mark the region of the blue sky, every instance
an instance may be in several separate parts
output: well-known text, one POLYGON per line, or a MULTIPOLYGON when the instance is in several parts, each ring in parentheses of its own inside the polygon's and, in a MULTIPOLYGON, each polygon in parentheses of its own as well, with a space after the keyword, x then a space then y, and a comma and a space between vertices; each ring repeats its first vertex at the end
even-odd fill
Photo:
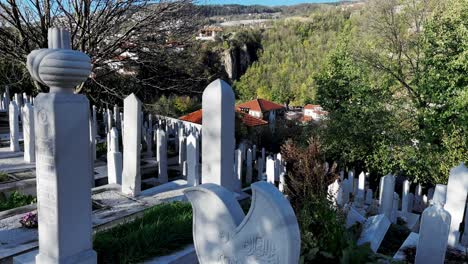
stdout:
POLYGON ((292 5, 302 3, 317 3, 336 2, 340 2, 336 0, 197 0, 198 4, 232 4, 253 5, 255 4, 272 6, 279 5, 292 5))

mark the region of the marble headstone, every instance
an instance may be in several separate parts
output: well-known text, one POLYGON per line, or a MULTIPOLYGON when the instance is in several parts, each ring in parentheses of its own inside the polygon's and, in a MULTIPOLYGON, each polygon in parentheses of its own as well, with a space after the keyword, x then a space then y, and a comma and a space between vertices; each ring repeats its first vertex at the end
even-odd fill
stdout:
POLYGON ((185 194, 191 203, 194 211, 193 222, 193 230, 194 244, 199 263, 299 263, 301 238, 297 220, 289 201, 271 184, 261 181, 252 184, 253 199, 249 213, 245 216, 233 193, 218 185, 212 184, 205 184, 185 190, 185 194))

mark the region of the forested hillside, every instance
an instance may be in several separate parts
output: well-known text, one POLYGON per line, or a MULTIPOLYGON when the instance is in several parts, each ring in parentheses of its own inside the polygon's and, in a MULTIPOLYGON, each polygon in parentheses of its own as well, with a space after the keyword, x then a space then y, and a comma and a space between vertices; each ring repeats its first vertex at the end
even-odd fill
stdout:
POLYGON ((308 17, 301 19, 297 18, 280 21, 274 24, 272 28, 265 31, 261 43, 263 47, 259 60, 252 65, 241 79, 235 83, 235 87, 241 100, 249 100, 257 96, 279 102, 294 105, 301 105, 315 101, 316 89, 313 76, 322 69, 327 55, 336 45, 338 33, 342 30, 350 14, 348 11, 342 11, 334 7, 322 6, 319 10, 315 11, 308 17))
POLYGON ((300 20, 283 20, 264 32, 259 60, 255 62, 235 85, 240 100, 248 100, 257 96, 290 105, 303 105, 310 102, 321 104, 329 113, 329 118, 319 133, 328 159, 337 161, 382 175, 393 172, 423 183, 441 183, 447 181, 448 169, 463 161, 468 162, 468 78, 468 0, 422 1, 372 0, 354 10, 330 7, 321 9, 300 20))

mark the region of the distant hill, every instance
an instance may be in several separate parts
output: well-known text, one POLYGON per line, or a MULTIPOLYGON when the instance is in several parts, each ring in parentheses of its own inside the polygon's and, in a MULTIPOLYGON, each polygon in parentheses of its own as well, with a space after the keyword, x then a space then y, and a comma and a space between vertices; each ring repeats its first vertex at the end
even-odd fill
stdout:
POLYGON ((201 15, 206 17, 225 16, 233 16, 255 14, 269 14, 280 13, 285 16, 310 14, 311 11, 315 10, 318 6, 323 5, 338 5, 352 3, 358 1, 341 1, 343 2, 329 3, 312 3, 300 4, 288 6, 276 6, 274 7, 258 5, 240 5, 236 4, 220 5, 201 5, 197 6, 201 15))

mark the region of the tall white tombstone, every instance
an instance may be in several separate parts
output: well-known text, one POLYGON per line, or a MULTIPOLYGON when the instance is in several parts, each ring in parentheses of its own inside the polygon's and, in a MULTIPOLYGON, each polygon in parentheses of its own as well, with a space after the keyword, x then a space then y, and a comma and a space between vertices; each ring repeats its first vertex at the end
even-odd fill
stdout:
POLYGON ((383 177, 381 177, 379 181, 379 206, 383 205, 382 204, 383 187, 383 177))
POLYGON ((270 156, 268 156, 266 162, 266 168, 267 182, 274 184, 275 184, 275 159, 274 159, 270 156))
POLYGON ((235 98, 231 87, 224 81, 218 79, 210 84, 203 92, 202 101, 203 116, 202 125, 202 183, 212 183, 220 185, 234 192, 240 192, 241 188, 241 184, 233 172, 234 165, 235 123, 235 115, 234 111, 235 103, 235 98))
POLYGON ((5 89, 4 98, 5 96, 4 100, 5 98, 4 102, 4 106, 6 111, 9 112, 9 108, 11 96, 9 90, 9 86, 6 86, 5 89))
POLYGON ((96 106, 93 105, 92 110, 92 130, 91 141, 93 149, 92 148, 93 160, 96 160, 96 139, 98 127, 97 118, 96 106))
POLYGON ((113 117, 113 121, 115 126, 119 131, 120 129, 120 122, 121 124, 120 116, 120 112, 119 108, 117 104, 115 104, 114 106, 113 117))
POLYGON ((70 49, 70 37, 68 31, 54 28, 48 30, 49 49, 41 49, 33 51, 28 55, 27 68, 34 79, 49 86, 51 92, 39 94, 36 98, 34 112, 37 154, 36 159, 37 193, 39 218, 39 253, 36 257, 36 263, 43 264, 76 263, 93 264, 97 262, 96 252, 92 248, 91 193, 91 172, 90 168, 91 154, 89 140, 89 103, 85 95, 73 94, 73 88, 87 79, 91 71, 91 60, 86 54, 70 49))
POLYGON ((419 232, 419 240, 416 253, 415 264, 439 264, 445 262, 445 256, 447 248, 447 241, 451 220, 451 216, 439 203, 435 203, 434 205, 424 210, 422 215, 421 224, 419 232))
POLYGON ((164 183, 168 182, 168 171, 167 166, 168 168, 167 159, 167 140, 165 131, 161 129, 157 129, 157 149, 156 151, 159 158, 158 165, 158 178, 160 183, 164 183))
POLYGON ((447 192, 446 203, 444 209, 450 213, 451 217, 451 222, 449 235, 448 240, 448 246, 456 247, 459 243, 460 235, 460 229, 459 231, 460 224, 463 220, 463 216, 465 208, 468 190, 468 169, 462 162, 460 165, 451 169, 448 181, 447 188, 447 192))
POLYGON ((249 184, 252 182, 253 169, 252 165, 252 161, 253 157, 252 150, 250 149, 247 150, 246 159, 246 183, 249 184))
POLYGON ((10 137, 10 150, 14 152, 18 152, 20 151, 19 140, 19 119, 18 121, 19 115, 19 110, 16 102, 15 101, 11 101, 9 107, 9 117, 10 137))
POLYGON ((357 199, 357 200, 360 205, 364 202, 365 196, 365 185, 366 179, 364 171, 359 174, 358 182, 357 199))
POLYGON ((388 219, 392 219, 392 215, 394 196, 395 178, 393 175, 389 174, 385 176, 384 175, 383 180, 382 203, 379 209, 380 213, 385 215, 388 219))
POLYGON ((196 186, 200 184, 200 181, 198 175, 199 152, 199 147, 198 140, 191 132, 190 134, 187 138, 187 165, 188 169, 187 176, 187 181, 189 186, 196 186))
POLYGON ((235 169, 234 167, 235 174, 239 181, 240 182, 242 183, 242 150, 240 149, 236 149, 235 154, 235 169))
POLYGON ((340 205, 342 205, 342 189, 338 179, 336 179, 332 184, 328 185, 327 192, 328 190, 328 198, 335 206, 340 205))
POLYGON ((447 186, 442 184, 437 184, 435 188, 433 199, 432 199, 434 203, 439 203, 443 205, 445 205, 446 201, 447 191, 447 186))
POLYGON ((410 182, 407 180, 406 179, 403 183, 402 198, 402 210, 401 210, 404 215, 405 215, 409 212, 408 209, 408 196, 410 188, 410 182))
POLYGON ((285 172, 281 172, 281 173, 279 177, 279 185, 278 187, 279 191, 283 193, 285 190, 285 172))
POLYGON ((131 196, 137 196, 141 190, 140 158, 141 148, 141 122, 142 122, 140 113, 141 111, 141 102, 133 93, 124 99, 124 113, 125 127, 123 137, 123 162, 122 185, 122 192, 131 196))
POLYGON ((349 171, 348 173, 348 177, 349 183, 351 185, 351 189, 350 187, 349 192, 354 194, 354 173, 353 171, 349 171))
POLYGON ((31 104, 26 102, 23 108, 23 127, 24 149, 24 158, 25 162, 32 163, 30 162, 35 162, 35 143, 34 114, 34 110, 31 104))
POLYGON ((113 122, 113 117, 112 110, 108 109, 107 108, 106 117, 107 126, 108 132, 107 130, 108 134, 114 125, 113 122))
POLYGON ((122 154, 119 150, 119 144, 118 131, 116 127, 112 127, 110 134, 110 150, 107 154, 108 178, 108 184, 122 184, 122 166, 123 168, 122 159, 122 154))

